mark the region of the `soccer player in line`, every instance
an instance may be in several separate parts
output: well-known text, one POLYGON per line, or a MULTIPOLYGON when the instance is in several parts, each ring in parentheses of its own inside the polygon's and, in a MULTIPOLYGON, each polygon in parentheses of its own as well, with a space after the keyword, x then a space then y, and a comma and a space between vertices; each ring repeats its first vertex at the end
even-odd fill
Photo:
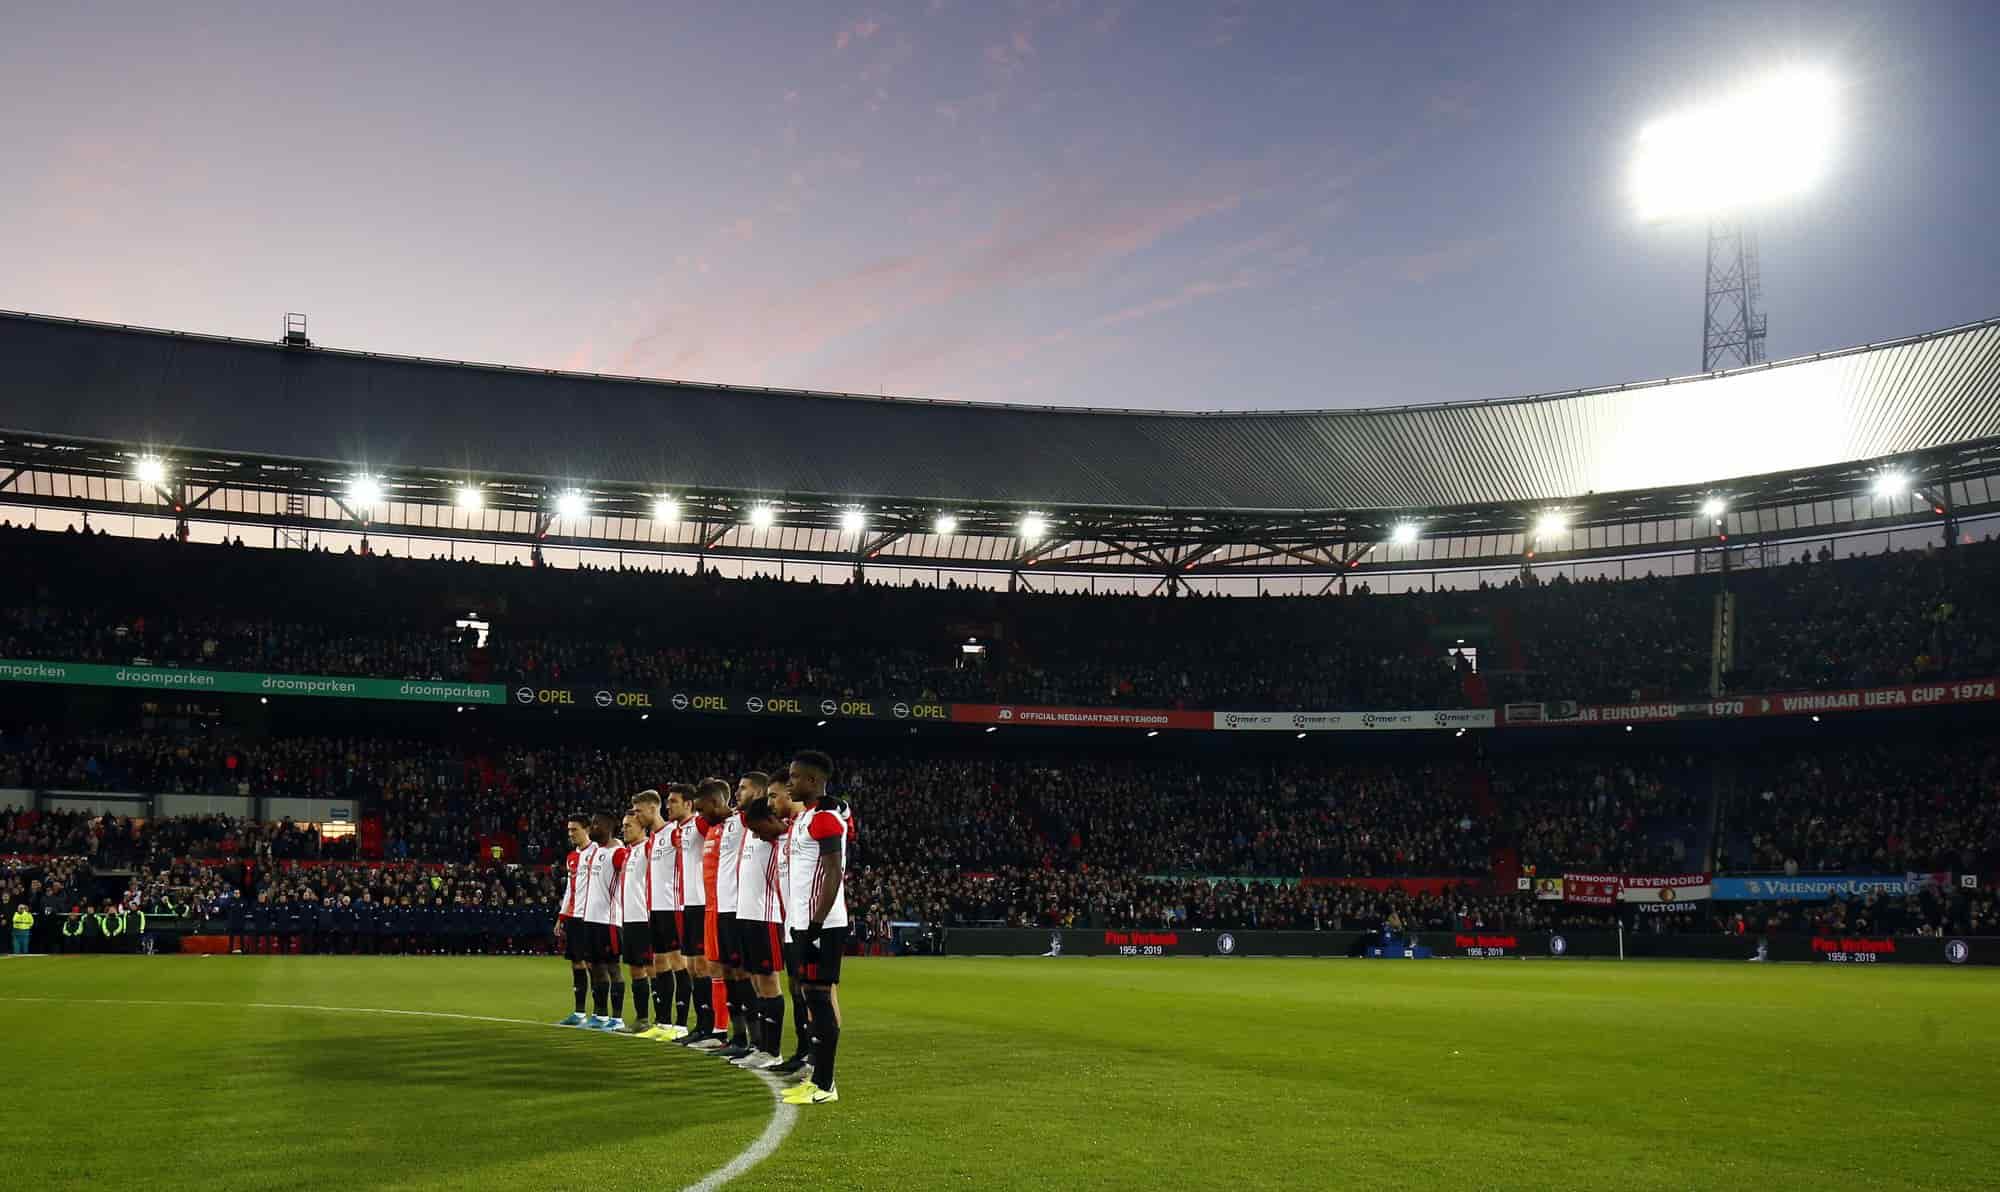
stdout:
POLYGON ((786 896, 787 923, 799 948, 799 974, 810 1017, 813 1042, 812 1076, 787 1090, 782 1097, 791 1104, 825 1104, 839 1101, 835 1076, 835 1062, 842 1026, 837 999, 841 960, 849 929, 844 893, 845 844, 851 827, 843 805, 826 793, 833 771, 831 759, 821 751, 807 749, 796 754, 790 767, 791 795, 798 808, 790 833, 790 886, 786 896))
POLYGON ((797 1043, 794 1053, 782 1063, 769 1069, 774 1075, 795 1076, 809 1068, 811 1060, 811 1023, 798 973, 798 947, 790 938, 785 925, 790 871, 790 830, 797 810, 790 795, 790 774, 788 765, 774 771, 768 788, 771 811, 781 826, 782 834, 774 846, 776 896, 773 906, 766 909, 779 925, 780 957, 786 993, 790 1000, 797 1043))
POLYGON ((733 1062, 756 1052, 751 986, 743 966, 742 925, 737 915, 739 884, 744 847, 750 835, 745 826, 742 808, 751 797, 762 797, 768 784, 768 775, 753 771, 740 779, 735 792, 735 809, 724 822, 719 838, 715 905, 718 925, 717 939, 729 1009, 731 1031, 728 1045, 710 1053, 733 1062))
POLYGON ((676 1041, 684 1040, 694 1033, 698 1020, 691 1016, 694 974, 689 965, 687 944, 686 905, 684 899, 684 838, 695 818, 694 809, 695 788, 689 783, 669 783, 665 804, 672 869, 670 896, 673 910, 675 950, 670 962, 674 976, 672 1023, 682 1028, 676 1034, 676 1041))
POLYGON ((696 1028, 678 1042, 689 1047, 721 1047, 725 1033, 716 1029, 716 1010, 723 1000, 714 992, 722 972, 713 947, 714 924, 709 890, 713 885, 717 852, 711 844, 727 814, 728 784, 719 778, 704 779, 695 789, 694 814, 683 824, 681 845, 683 918, 682 949, 690 973, 696 1028))
POLYGON ((741 1068, 774 1069, 782 1065, 783 1002, 776 973, 782 963, 783 901, 777 885, 776 846, 786 827, 773 810, 767 793, 753 796, 741 806, 747 836, 739 878, 738 926, 742 939, 742 964, 752 988, 754 1051, 734 1062, 741 1068))
POLYGON ((731 789, 725 780, 715 777, 702 780, 697 789, 697 809, 702 827, 701 877, 706 903, 704 953, 716 1028, 711 1039, 697 1041, 692 1046, 702 1050, 718 1050, 728 1045, 730 1023, 721 929, 718 883, 720 878, 722 837, 726 824, 732 820, 731 789))
POLYGON ((615 878, 610 840, 614 823, 610 814, 596 813, 590 819, 590 844, 579 856, 576 879, 582 890, 581 928, 584 936, 582 953, 590 975, 593 1015, 583 1026, 608 1031, 623 1025, 608 1004, 618 959, 613 921, 615 878))
MULTIPOLYGON (((674 826, 662 814, 662 798, 657 790, 648 789, 634 797, 632 810, 645 834, 641 850, 647 873, 646 904, 652 939, 654 962, 648 974, 654 1002, 654 1025, 639 1034, 651 1039, 674 1039, 688 1033, 672 1019, 676 984, 686 979, 679 951, 678 913, 674 903, 677 855, 673 837, 674 826)), ((681 810, 678 818, 685 818, 686 801, 677 794, 669 794, 668 805, 678 800, 681 810)), ((639 1001, 641 1019, 645 1014, 643 1000, 639 1001)), ((683 997, 681 1005, 684 1012, 686 1001, 683 997)))
MULTIPOLYGON (((613 918, 618 927, 619 951, 628 969, 634 1014, 619 1030, 625 1034, 644 1035, 653 1029, 648 1017, 652 1006, 650 982, 655 953, 652 940, 650 898, 651 869, 644 850, 646 833, 635 810, 621 818, 622 846, 614 850, 614 869, 618 873, 617 908, 613 918)), ((622 1008, 624 987, 613 984, 614 1015, 622 1008)))
POLYGON ((589 987, 588 965, 585 955, 586 937, 581 918, 582 886, 578 879, 579 862, 584 850, 591 847, 587 818, 580 813, 567 817, 566 826, 571 848, 564 861, 564 883, 555 930, 556 939, 571 967, 574 1004, 574 1011, 557 1024, 565 1026, 591 1026, 586 1009, 589 987))

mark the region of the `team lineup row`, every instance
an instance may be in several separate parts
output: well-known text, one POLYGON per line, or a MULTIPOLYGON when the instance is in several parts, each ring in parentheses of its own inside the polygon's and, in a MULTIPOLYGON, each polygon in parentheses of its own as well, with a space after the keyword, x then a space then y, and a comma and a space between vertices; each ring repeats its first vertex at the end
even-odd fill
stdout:
POLYGON ((743 774, 734 790, 720 777, 641 791, 624 815, 575 813, 566 820, 570 841, 556 934, 570 963, 574 1009, 562 1024, 674 1042, 724 1058, 739 1067, 799 1078, 782 1096, 796 1105, 837 1102, 833 1068, 842 1024, 836 991, 849 927, 843 873, 853 819, 846 805, 826 791, 834 769, 828 755, 808 749, 776 772, 743 774), (785 996, 780 991, 781 971, 788 986, 798 1047, 789 1059, 782 1054, 785 996), (634 1015, 626 1022, 621 961, 629 974, 634 1015))

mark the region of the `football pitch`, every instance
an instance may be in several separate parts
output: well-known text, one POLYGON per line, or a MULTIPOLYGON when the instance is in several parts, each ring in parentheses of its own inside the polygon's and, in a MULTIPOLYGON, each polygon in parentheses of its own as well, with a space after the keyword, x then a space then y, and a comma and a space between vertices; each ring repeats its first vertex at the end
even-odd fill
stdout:
POLYGON ((0 960, 0 1084, 8 1107, 0 1185, 23 1188, 682 1188, 738 1159, 763 1156, 729 1187, 844 1188, 1775 1188, 1995 1187, 1993 1132, 2000 1091, 2000 970, 1575 961, 1407 962, 1113 959, 867 959, 845 966, 839 1104, 781 1112, 759 1078, 675 1046, 547 1026, 570 1008, 566 966, 550 958, 116 957, 0 960))

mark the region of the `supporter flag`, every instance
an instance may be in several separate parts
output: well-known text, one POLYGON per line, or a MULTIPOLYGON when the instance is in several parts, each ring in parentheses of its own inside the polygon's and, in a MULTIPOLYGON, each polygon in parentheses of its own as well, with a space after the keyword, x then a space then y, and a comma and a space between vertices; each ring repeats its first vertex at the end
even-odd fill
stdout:
POLYGON ((1927 888, 1942 890, 1950 887, 1952 875, 1947 871, 1927 872, 1905 871, 1906 893, 1915 894, 1927 888))
POLYGON ((1561 898, 1566 902, 1590 905, 1611 906, 1617 899, 1621 881, 1617 875, 1595 874, 1566 874, 1561 877, 1561 898))
POLYGON ((1622 879, 1617 897, 1622 902, 1644 904, 1672 904, 1707 900, 1713 896, 1713 885, 1709 876, 1704 874, 1684 874, 1657 876, 1629 876, 1622 879))
POLYGON ((1548 901, 1562 901, 1565 896, 1564 878, 1560 877, 1543 877, 1534 879, 1534 892, 1537 900, 1548 901))

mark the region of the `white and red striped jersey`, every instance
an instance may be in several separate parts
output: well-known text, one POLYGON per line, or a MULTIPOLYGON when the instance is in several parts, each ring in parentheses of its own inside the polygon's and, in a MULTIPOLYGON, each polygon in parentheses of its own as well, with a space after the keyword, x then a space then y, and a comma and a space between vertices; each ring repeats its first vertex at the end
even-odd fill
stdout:
POLYGON ((702 857, 704 834, 701 828, 702 817, 698 814, 689 816, 679 827, 680 884, 681 908, 706 907, 706 896, 703 882, 702 857))
MULTIPOLYGON (((823 840, 838 838, 844 843, 849 831, 849 822, 844 813, 816 806, 802 811, 795 817, 789 836, 790 850, 788 884, 785 894, 786 927, 795 929, 808 927, 814 906, 814 897, 823 855, 823 840)), ((848 923, 843 872, 832 905, 821 926, 829 928, 846 927, 848 923)), ((844 846, 840 862, 844 871, 844 846)))
POLYGON ((590 923, 610 924, 613 920, 614 883, 613 852, 610 848, 593 843, 580 851, 577 867, 576 885, 580 888, 581 914, 577 916, 590 923))
POLYGON ((739 921, 782 923, 784 919, 784 899, 778 883, 777 855, 784 839, 765 841, 752 832, 746 831, 738 871, 738 901, 737 916, 739 921))
MULTIPOLYGON (((791 829, 796 820, 795 815, 782 820, 784 831, 773 844, 775 857, 774 866, 776 873, 777 888, 780 894, 779 903, 784 904, 789 902, 789 882, 791 849, 790 840, 791 829)), ((777 920, 782 923, 788 923, 788 918, 777 920)))
POLYGON ((648 909, 653 912, 677 910, 679 856, 675 839, 675 825, 663 824, 661 828, 649 835, 643 845, 646 854, 649 877, 648 909))
POLYGON ((564 873, 562 894, 558 904, 560 908, 559 917, 566 919, 578 917, 580 909, 577 904, 579 889, 576 880, 576 872, 580 855, 579 850, 571 850, 566 856, 563 866, 564 873))
POLYGON ((744 839, 749 836, 742 813, 738 812, 730 816, 722 825, 718 854, 717 881, 717 912, 735 914, 738 908, 738 875, 744 839))
POLYGON ((650 872, 642 841, 637 844, 620 846, 614 850, 614 868, 619 877, 615 898, 616 902, 614 921, 628 923, 648 921, 650 914, 650 872))

